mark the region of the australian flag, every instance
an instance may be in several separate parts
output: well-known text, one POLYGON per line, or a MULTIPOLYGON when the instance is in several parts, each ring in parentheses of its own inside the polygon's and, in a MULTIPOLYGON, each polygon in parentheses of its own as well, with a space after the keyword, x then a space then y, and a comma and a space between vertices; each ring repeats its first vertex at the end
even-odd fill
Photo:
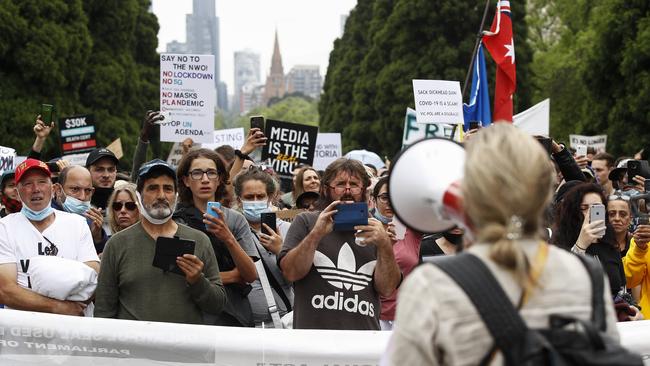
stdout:
POLYGON ((469 103, 463 105, 464 123, 464 127, 465 131, 469 130, 469 125, 470 121, 478 121, 482 126, 486 126, 492 123, 492 117, 490 109, 489 89, 488 88, 485 59, 483 51, 483 45, 480 43, 473 66, 473 73, 472 80, 469 103))

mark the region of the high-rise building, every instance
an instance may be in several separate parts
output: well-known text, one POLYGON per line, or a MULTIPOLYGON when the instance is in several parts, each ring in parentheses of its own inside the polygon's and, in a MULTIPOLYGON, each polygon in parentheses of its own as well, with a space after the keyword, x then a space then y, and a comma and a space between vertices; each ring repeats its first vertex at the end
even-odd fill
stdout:
POLYGON ((322 85, 323 80, 318 65, 295 65, 290 71, 287 76, 288 93, 294 93, 298 92, 315 99, 318 99, 321 93, 322 85))
POLYGON ((244 85, 243 84, 239 97, 239 104, 241 108, 240 114, 244 114, 255 108, 260 107, 265 105, 265 85, 249 83, 244 85))
POLYGON ((269 75, 267 77, 265 87, 265 95, 264 100, 267 105, 272 98, 282 98, 286 93, 286 85, 278 39, 277 29, 275 33, 274 49, 271 62, 271 67, 269 75))
POLYGON ((167 52, 174 53, 208 54, 214 56, 215 84, 215 88, 217 95, 217 104, 220 109, 227 109, 227 91, 226 86, 221 80, 220 74, 219 23, 219 19, 216 15, 216 11, 215 0, 193 0, 193 13, 186 15, 186 43, 181 43, 177 41, 173 41, 167 44, 167 52))
POLYGON ((240 96, 243 86, 249 84, 255 86, 259 85, 261 83, 260 60, 260 55, 250 50, 243 50, 234 53, 234 98, 236 102, 234 105, 235 110, 239 111, 239 113, 244 113, 246 109, 240 96))

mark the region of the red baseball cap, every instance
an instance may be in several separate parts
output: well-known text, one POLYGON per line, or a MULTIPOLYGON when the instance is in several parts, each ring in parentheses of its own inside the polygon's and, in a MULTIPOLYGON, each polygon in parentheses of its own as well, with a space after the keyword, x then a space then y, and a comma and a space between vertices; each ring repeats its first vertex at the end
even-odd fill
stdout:
POLYGON ((18 166, 15 170, 15 183, 19 183, 24 174, 29 170, 36 169, 40 170, 44 173, 49 177, 51 177, 51 173, 45 162, 33 158, 29 158, 24 161, 18 165, 18 166))

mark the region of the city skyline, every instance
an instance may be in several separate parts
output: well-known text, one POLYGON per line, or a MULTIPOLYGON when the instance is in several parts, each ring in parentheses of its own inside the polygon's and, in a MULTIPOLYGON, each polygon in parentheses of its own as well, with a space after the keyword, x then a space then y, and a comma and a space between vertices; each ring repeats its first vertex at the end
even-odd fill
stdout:
MULTIPOLYGON (((283 66, 287 70, 299 65, 319 65, 322 75, 325 75, 334 40, 341 36, 341 23, 342 15, 347 15, 356 4, 356 0, 338 0, 333 2, 318 0, 306 2, 295 0, 266 1, 262 0, 216 0, 216 14, 220 23, 220 77, 228 86, 229 95, 234 93, 234 52, 248 49, 260 54, 261 77, 264 81, 268 75, 276 28, 282 47, 283 66)), ((161 0, 153 0, 152 9, 159 19, 160 29, 158 36, 158 52, 165 52, 167 43, 174 41, 186 42, 185 15, 192 13, 192 0, 178 0, 173 2, 161 0)))

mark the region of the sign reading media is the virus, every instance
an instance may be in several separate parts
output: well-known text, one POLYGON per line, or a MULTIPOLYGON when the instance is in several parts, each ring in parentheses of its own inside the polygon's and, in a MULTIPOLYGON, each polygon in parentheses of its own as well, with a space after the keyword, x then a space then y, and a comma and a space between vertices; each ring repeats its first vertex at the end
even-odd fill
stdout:
POLYGON ((317 137, 318 133, 318 127, 266 119, 265 134, 268 139, 262 153, 262 160, 270 158, 272 167, 278 175, 285 176, 291 176, 294 169, 297 164, 303 164, 312 165, 313 163, 317 137))
POLYGON ((92 150, 96 147, 96 133, 94 117, 92 114, 86 114, 60 118, 59 121, 59 126, 61 141, 61 147, 63 155, 74 154, 85 152, 92 150))

